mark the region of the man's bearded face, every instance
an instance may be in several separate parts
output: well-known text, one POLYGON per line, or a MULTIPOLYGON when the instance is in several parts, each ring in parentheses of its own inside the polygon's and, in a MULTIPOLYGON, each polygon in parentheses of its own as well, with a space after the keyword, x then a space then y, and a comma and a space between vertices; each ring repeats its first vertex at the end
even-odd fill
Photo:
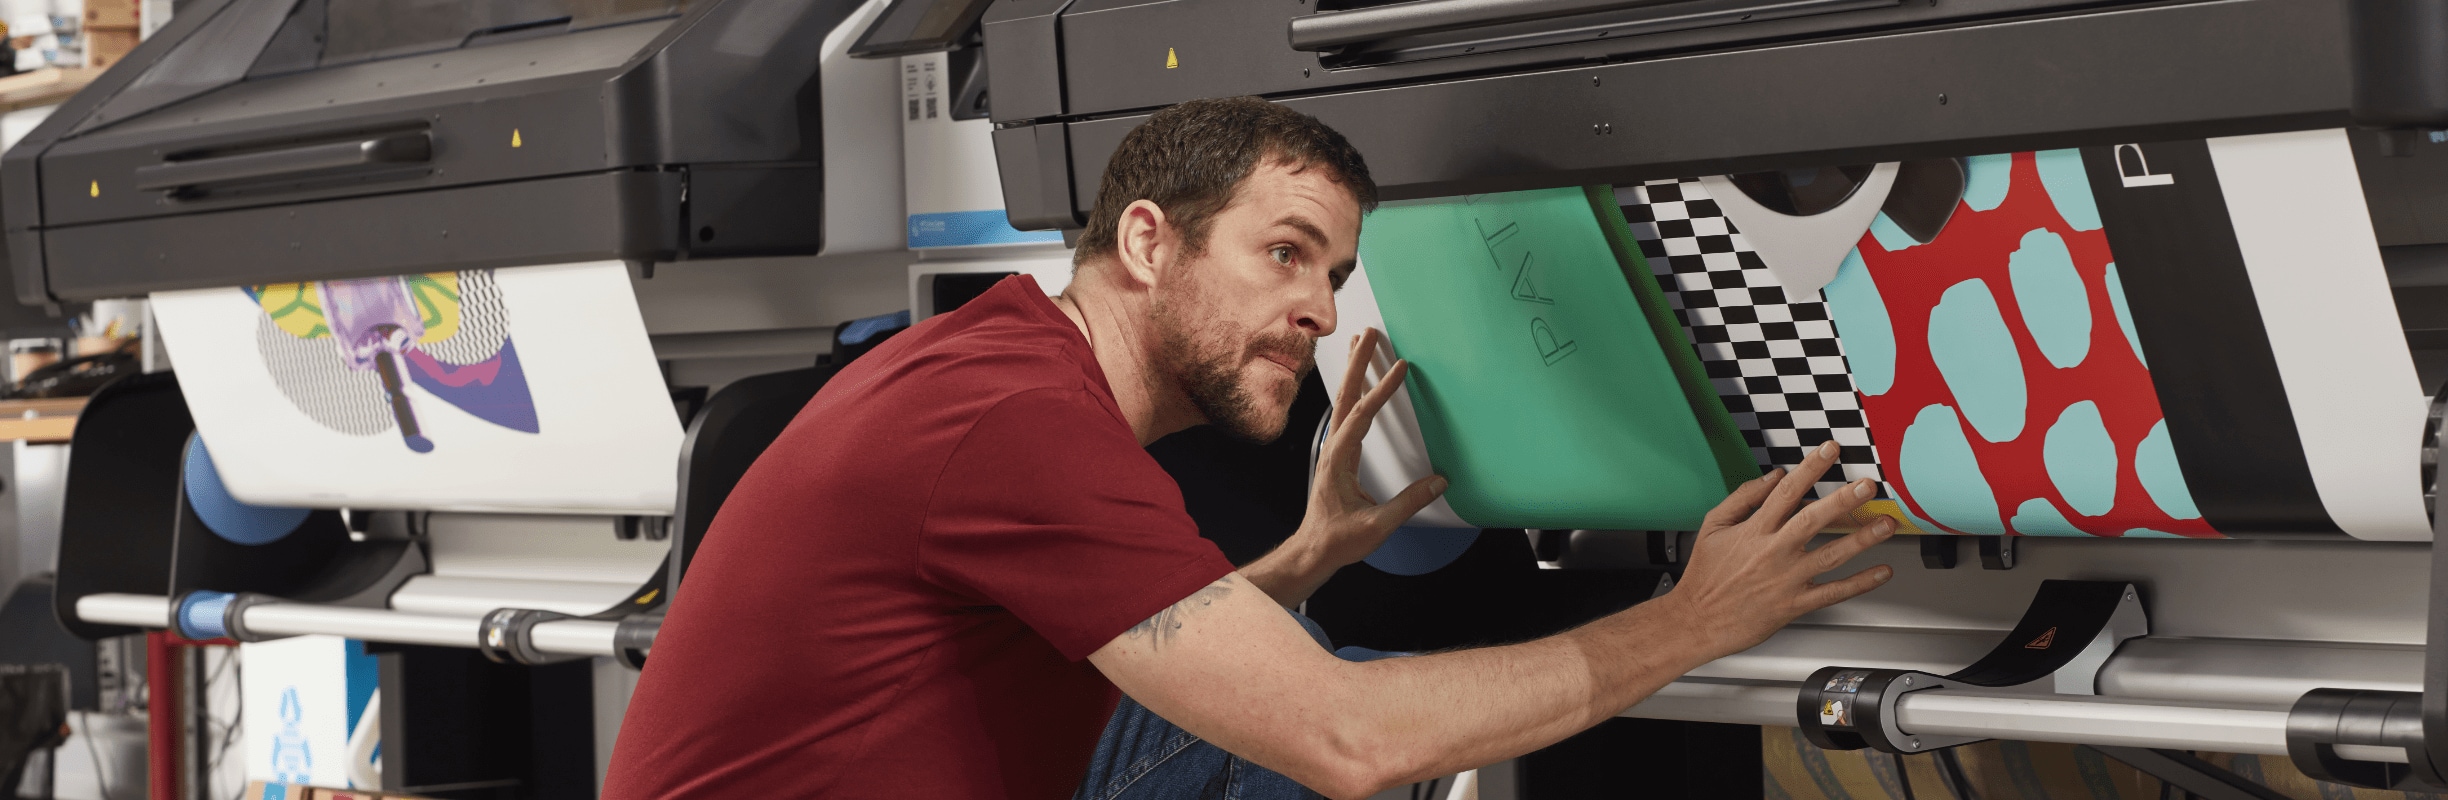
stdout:
POLYGON ((1158 291, 1153 307, 1158 337, 1154 379, 1172 382, 1210 423, 1241 439, 1261 444, 1277 440, 1286 426, 1289 409, 1301 383, 1315 367, 1315 338, 1293 329, 1257 334, 1221 312, 1223 298, 1210 288, 1216 281, 1201 279, 1211 255, 1203 255, 1195 261, 1178 265, 1187 279, 1171 281, 1158 291))

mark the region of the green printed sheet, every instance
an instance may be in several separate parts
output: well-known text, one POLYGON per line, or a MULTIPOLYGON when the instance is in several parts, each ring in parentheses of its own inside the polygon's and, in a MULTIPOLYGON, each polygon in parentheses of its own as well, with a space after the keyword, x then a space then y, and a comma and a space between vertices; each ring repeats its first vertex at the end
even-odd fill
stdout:
POLYGON ((1413 367, 1408 387, 1432 462, 1452 483, 1445 498, 1463 520, 1486 527, 1692 530, 1732 485, 1759 472, 1634 248, 1606 188, 1532 191, 1386 204, 1366 220, 1360 250, 1391 338, 1413 367))

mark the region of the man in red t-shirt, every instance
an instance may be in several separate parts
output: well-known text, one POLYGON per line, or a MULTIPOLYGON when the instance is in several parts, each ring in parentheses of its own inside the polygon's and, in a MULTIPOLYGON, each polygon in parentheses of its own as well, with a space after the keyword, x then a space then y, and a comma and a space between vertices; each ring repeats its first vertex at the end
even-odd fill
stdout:
POLYGON ((1330 796, 1349 797, 1518 756, 1605 720, 1693 667, 1753 645, 1799 614, 1852 597, 1887 579, 1885 566, 1820 584, 1815 580, 1892 532, 1885 522, 1812 550, 1809 537, 1871 495, 1863 484, 1802 507, 1803 494, 1833 458, 1824 448, 1790 476, 1775 472, 1740 488, 1708 518, 1679 585, 1667 595, 1557 636, 1528 643, 1358 663, 1336 659, 1289 613, 1336 569, 1359 560, 1445 487, 1430 477, 1381 504, 1356 488, 1358 442, 1405 373, 1400 364, 1373 388, 1359 372, 1343 375, 1303 526, 1277 550, 1237 570, 1195 530, 1175 485, 1142 448, 1173 431, 1207 423, 1259 442, 1279 436, 1318 339, 1335 329, 1334 291, 1355 267, 1361 217, 1376 199, 1364 162, 1342 137, 1311 118, 1252 98, 1189 102, 1152 115, 1113 155, 1077 252, 1072 286, 1051 300, 1027 277, 1010 278, 963 307, 900 333, 833 378, 732 491, 696 555, 621 727, 605 797, 1066 798, 1078 788, 1121 690, 1181 731, 1145 737, 1149 752, 1113 769, 1127 786, 1187 742, 1215 748, 1330 796))

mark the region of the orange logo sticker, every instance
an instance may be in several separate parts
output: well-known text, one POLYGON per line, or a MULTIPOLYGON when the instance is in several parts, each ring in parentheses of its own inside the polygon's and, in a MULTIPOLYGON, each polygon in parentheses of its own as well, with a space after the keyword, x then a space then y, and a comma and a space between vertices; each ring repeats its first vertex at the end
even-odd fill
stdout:
POLYGON ((2057 631, 2057 627, 2052 627, 2024 646, 2028 649, 2043 650, 2050 648, 2053 644, 2057 631))

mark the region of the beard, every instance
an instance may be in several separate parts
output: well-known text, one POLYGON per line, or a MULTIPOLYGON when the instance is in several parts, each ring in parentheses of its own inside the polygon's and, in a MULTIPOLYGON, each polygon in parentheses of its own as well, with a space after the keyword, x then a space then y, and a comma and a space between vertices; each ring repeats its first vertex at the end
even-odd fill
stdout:
MULTIPOLYGON (((1182 297, 1159 297, 1152 308, 1158 335, 1156 362, 1150 379, 1171 382, 1208 422, 1234 437, 1259 445, 1275 441, 1285 429, 1291 404, 1303 380, 1314 368, 1315 339, 1297 331, 1252 336, 1237 326, 1182 316, 1174 303, 1182 297), (1262 410, 1257 392, 1246 379, 1246 367, 1258 359, 1272 357, 1297 364, 1293 380, 1271 388, 1278 411, 1270 414, 1262 410)), ((1181 295, 1195 295, 1195 289, 1186 286, 1181 295)))

